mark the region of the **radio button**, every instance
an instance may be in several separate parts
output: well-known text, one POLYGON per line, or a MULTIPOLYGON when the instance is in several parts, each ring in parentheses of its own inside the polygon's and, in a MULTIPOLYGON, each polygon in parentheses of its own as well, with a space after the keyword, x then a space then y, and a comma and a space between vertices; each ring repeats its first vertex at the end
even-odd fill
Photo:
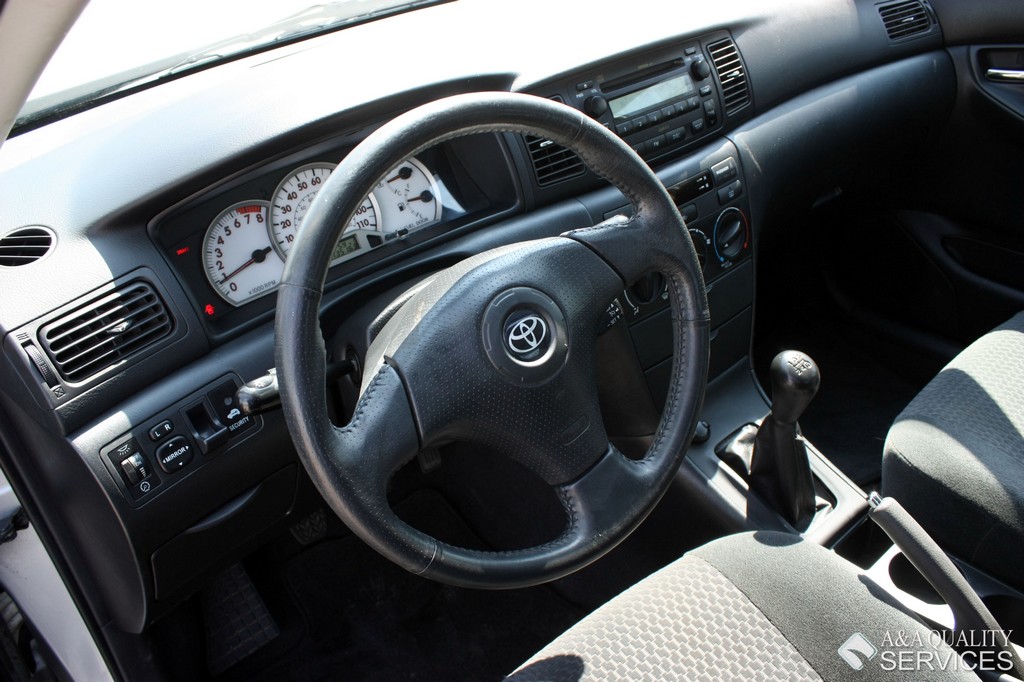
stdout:
POLYGON ((705 85, 700 87, 699 92, 700 96, 704 97, 708 96, 712 94, 712 89, 711 85, 705 85))
POLYGON ((686 47, 684 51, 684 55, 690 56, 696 54, 697 50, 697 48, 692 46, 690 47, 686 47))
POLYGON ((702 119, 698 119, 691 122, 691 128, 694 133, 697 134, 701 133, 704 129, 704 122, 702 119))
POLYGON ((675 144, 685 139, 686 133, 686 127, 681 127, 667 132, 666 135, 666 140, 668 144, 675 144))
POLYGON ((711 69, 708 63, 702 58, 698 57, 691 65, 691 72, 695 79, 699 81, 707 78, 711 73, 711 69))
POLYGON ((692 111, 698 109, 700 105, 700 101, 698 97, 694 96, 687 99, 686 102, 687 111, 692 111))
POLYGON ((648 125, 651 127, 658 125, 661 121, 662 117, 660 111, 654 111, 647 114, 648 125))
POLYGON ((594 87, 594 83, 591 79, 583 82, 577 83, 575 87, 578 92, 582 92, 590 89, 594 87))
POLYGON ((634 124, 630 121, 626 121, 628 122, 621 123, 616 126, 616 131, 620 136, 624 136, 629 135, 634 132, 634 124))
POLYGON ((584 104, 584 108, 591 117, 597 118, 599 117, 608 111, 608 104, 605 98, 599 95, 592 95, 585 100, 584 104))
POLYGON ((667 106, 661 109, 661 114, 663 119, 672 117, 676 114, 674 106, 667 106))
POLYGON ((703 106, 707 121, 710 126, 716 125, 717 117, 715 103, 713 100, 705 100, 703 106))
POLYGON ((674 104, 674 108, 677 115, 680 115, 689 111, 686 100, 674 104))
POLYGON ((666 146, 666 135, 659 135, 645 142, 647 146, 646 150, 650 152, 655 152, 666 146))
POLYGON ((649 122, 647 116, 640 116, 633 119, 632 122, 633 125, 636 130, 642 130, 648 127, 649 122))

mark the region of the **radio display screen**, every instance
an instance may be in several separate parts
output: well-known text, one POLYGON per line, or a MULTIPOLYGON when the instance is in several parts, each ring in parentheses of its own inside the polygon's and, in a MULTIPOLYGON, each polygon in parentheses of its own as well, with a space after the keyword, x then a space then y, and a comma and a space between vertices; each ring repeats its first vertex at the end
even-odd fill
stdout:
POLYGON ((644 110, 677 99, 689 96, 695 93, 694 83, 688 74, 682 74, 628 94, 609 100, 610 109, 615 119, 627 117, 644 110))

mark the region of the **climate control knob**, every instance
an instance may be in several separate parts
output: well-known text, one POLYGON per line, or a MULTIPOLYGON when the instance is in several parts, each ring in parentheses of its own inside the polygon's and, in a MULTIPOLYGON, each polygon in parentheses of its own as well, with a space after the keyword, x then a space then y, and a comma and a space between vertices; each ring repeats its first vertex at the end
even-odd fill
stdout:
POLYGON ((740 256, 749 244, 749 229, 746 216, 737 208, 733 207, 725 210, 719 215, 714 228, 713 243, 716 256, 721 263, 731 261, 740 256))
POLYGON ((695 250, 698 262, 703 272, 706 266, 710 241, 704 232, 695 228, 690 228, 688 231, 695 250))

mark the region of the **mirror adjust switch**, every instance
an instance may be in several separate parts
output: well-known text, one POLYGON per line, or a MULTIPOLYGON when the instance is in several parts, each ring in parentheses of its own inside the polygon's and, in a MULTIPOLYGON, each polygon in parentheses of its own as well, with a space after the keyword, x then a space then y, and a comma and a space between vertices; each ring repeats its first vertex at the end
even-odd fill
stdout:
POLYGON ((168 473, 172 473, 181 469, 188 465, 191 461, 193 456, 192 448, 184 436, 178 436, 169 440, 158 448, 156 455, 157 460, 161 468, 168 473))

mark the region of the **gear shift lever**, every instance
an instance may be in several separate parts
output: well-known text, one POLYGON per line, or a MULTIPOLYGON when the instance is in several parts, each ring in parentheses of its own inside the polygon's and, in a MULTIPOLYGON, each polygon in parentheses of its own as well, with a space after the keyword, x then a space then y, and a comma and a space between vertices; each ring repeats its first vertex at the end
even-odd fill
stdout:
POLYGON ((816 394, 820 384, 819 369, 810 357, 798 351, 788 350, 778 354, 771 363, 772 404, 770 413, 764 418, 756 434, 750 468, 749 486, 756 491, 791 523, 795 524, 814 513, 815 495, 806 446, 799 436, 797 421, 816 394))

